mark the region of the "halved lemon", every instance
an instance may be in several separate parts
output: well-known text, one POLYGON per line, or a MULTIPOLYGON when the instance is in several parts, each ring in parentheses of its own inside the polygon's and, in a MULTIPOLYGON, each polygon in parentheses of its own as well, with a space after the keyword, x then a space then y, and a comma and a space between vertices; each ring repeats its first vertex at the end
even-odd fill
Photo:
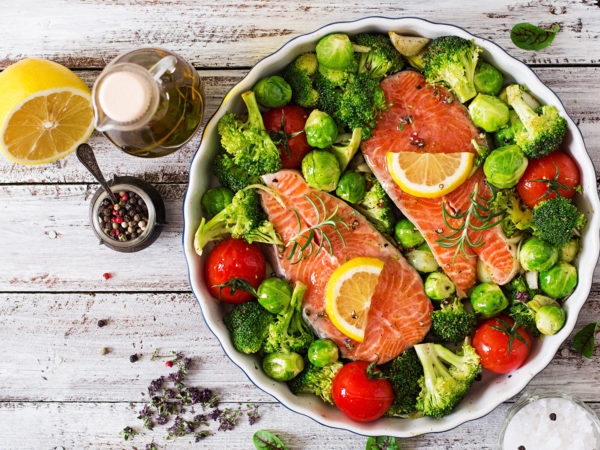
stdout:
POLYGON ((335 270, 329 279, 326 290, 326 311, 334 326, 345 335, 358 342, 363 342, 372 297, 376 288, 379 276, 385 263, 380 259, 368 257, 359 257, 350 260, 335 270))
POLYGON ((414 196, 420 197, 433 198, 450 193, 462 184, 468 177, 473 167, 474 154, 469 152, 451 153, 444 153, 390 152, 386 154, 389 173, 402 190, 414 196))
POLYGON ((67 155, 74 151, 78 145, 87 140, 94 128, 94 115, 89 88, 78 76, 65 67, 48 60, 29 58, 15 63, 0 73, 0 149, 11 161, 22 164, 41 164, 51 162, 67 155))

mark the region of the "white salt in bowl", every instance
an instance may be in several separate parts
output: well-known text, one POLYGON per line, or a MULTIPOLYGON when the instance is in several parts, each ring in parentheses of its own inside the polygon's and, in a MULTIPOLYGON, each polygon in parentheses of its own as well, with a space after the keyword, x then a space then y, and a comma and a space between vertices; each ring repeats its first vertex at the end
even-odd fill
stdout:
POLYGON ((258 62, 241 81, 230 90, 205 128, 201 142, 190 167, 189 184, 184 202, 184 220, 183 247, 188 266, 190 284, 200 306, 205 322, 221 344, 225 353, 248 377, 256 386, 272 396, 292 411, 305 415, 326 426, 342 429, 365 435, 386 435, 405 437, 448 430, 466 422, 484 416, 500 404, 520 392, 532 378, 549 364, 561 344, 573 330, 578 314, 590 291, 593 273, 598 257, 600 245, 599 239, 600 215, 596 214, 600 206, 596 186, 595 170, 585 147, 583 137, 556 94, 541 81, 533 71, 493 42, 476 36, 457 26, 435 23, 420 18, 396 18, 368 17, 357 21, 333 23, 312 32, 292 39, 275 52, 258 62), (583 194, 577 198, 578 206, 588 219, 582 238, 583 249, 577 261, 579 280, 577 287, 564 306, 567 313, 567 320, 563 329, 555 335, 535 340, 530 356, 524 366, 508 375, 498 375, 484 371, 482 380, 474 385, 458 406, 450 415, 438 420, 427 418, 409 419, 383 418, 367 424, 353 421, 336 408, 325 404, 317 396, 294 396, 285 383, 276 382, 265 375, 260 368, 260 361, 254 356, 237 352, 222 321, 224 310, 210 295, 204 282, 203 265, 206 253, 201 257, 194 252, 194 234, 203 214, 200 205, 201 196, 211 185, 211 163, 219 146, 217 122, 227 110, 240 113, 245 111, 240 95, 253 87, 258 80, 276 74, 303 52, 312 51, 321 37, 334 32, 353 34, 365 32, 386 33, 391 30, 400 33, 434 38, 446 35, 455 35, 472 40, 483 49, 482 57, 502 71, 507 80, 525 84, 542 103, 555 106, 568 123, 568 133, 562 148, 569 152, 578 163, 582 179, 583 194))

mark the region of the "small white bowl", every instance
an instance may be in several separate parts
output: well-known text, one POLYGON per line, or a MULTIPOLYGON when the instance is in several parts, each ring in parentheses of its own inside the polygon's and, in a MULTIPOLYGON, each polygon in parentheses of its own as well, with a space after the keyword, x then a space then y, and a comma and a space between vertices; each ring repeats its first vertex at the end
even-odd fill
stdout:
POLYGON ((386 435, 405 437, 448 430, 470 420, 482 417, 523 389, 533 377, 549 364, 561 344, 573 330, 578 314, 590 291, 594 269, 599 255, 600 215, 595 214, 600 205, 596 188, 596 175, 581 134, 556 94, 542 82, 532 70, 491 41, 475 36, 456 26, 431 22, 420 18, 395 18, 369 17, 360 20, 330 24, 310 33, 292 39, 277 51, 258 62, 242 80, 230 90, 205 128, 200 146, 191 164, 188 188, 184 202, 184 221, 183 244, 189 271, 190 285, 197 298, 207 325, 220 342, 226 354, 249 378, 258 387, 271 395, 291 410, 311 418, 324 425, 366 435, 386 435), (313 49, 320 38, 333 32, 352 34, 367 32, 386 33, 391 30, 404 34, 418 35, 433 38, 445 35, 456 35, 473 41, 484 50, 482 57, 501 70, 508 79, 526 85, 543 103, 555 106, 567 120, 569 130, 563 146, 577 161, 582 178, 583 195, 578 196, 578 206, 586 215, 588 222, 583 234, 582 244, 583 248, 577 262, 579 279, 577 287, 564 306, 567 312, 567 321, 562 330, 554 336, 545 337, 542 342, 536 339, 528 360, 524 366, 508 375, 496 375, 485 371, 482 380, 475 383, 467 395, 451 414, 439 420, 427 418, 409 419, 383 418, 370 423, 354 422, 334 407, 326 405, 314 396, 294 396, 285 383, 277 382, 267 377, 260 368, 257 358, 237 352, 222 321, 223 310, 211 296, 205 285, 203 273, 203 258, 195 255, 193 243, 195 231, 202 217, 200 202, 203 193, 211 184, 211 162, 218 148, 217 122, 226 111, 243 112, 240 95, 253 87, 258 80, 279 72, 297 56, 313 49))

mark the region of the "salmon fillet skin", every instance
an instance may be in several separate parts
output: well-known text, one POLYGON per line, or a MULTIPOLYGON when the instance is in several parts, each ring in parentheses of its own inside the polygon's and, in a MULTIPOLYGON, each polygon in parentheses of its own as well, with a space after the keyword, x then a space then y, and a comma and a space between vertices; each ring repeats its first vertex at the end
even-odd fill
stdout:
MULTIPOLYGON (((344 357, 356 360, 387 362, 409 347, 423 340, 431 325, 432 304, 425 294, 420 276, 406 261, 396 247, 385 239, 363 216, 343 201, 327 193, 309 187, 298 171, 284 170, 277 173, 263 176, 266 185, 277 193, 278 199, 268 192, 260 191, 263 208, 286 245, 302 230, 315 225, 323 219, 322 200, 328 215, 337 209, 336 216, 340 217, 349 227, 339 226, 341 237, 328 225, 322 229, 331 242, 331 250, 326 242, 321 251, 293 264, 297 259, 296 254, 289 259, 291 246, 287 246, 283 252, 277 251, 275 265, 288 279, 305 283, 308 287, 303 303, 303 316, 319 337, 332 339, 339 347, 344 357), (363 343, 349 339, 334 326, 327 314, 325 304, 325 295, 327 283, 332 273, 344 263, 356 257, 374 257, 385 261, 368 312, 365 336, 363 343), (318 213, 308 198, 318 207, 318 213), (298 228, 298 220, 302 228, 298 228)), ((324 238, 317 232, 314 237, 316 245, 324 238)))
MULTIPOLYGON (((457 247, 445 248, 438 243, 439 239, 453 232, 444 221, 443 204, 449 212, 465 211, 470 205, 470 197, 477 183, 479 194, 488 201, 492 196, 481 168, 453 192, 438 198, 419 198, 406 193, 395 183, 388 170, 386 156, 388 152, 418 151, 423 152, 476 152, 474 144, 485 145, 485 140, 471 121, 465 107, 456 100, 448 90, 440 86, 428 86, 421 74, 411 71, 403 71, 382 80, 381 86, 390 105, 388 112, 384 113, 373 132, 373 137, 362 143, 362 151, 367 163, 390 197, 402 212, 422 234, 440 266, 456 285, 457 294, 464 298, 476 282, 477 257, 481 258, 493 281, 501 285, 509 282, 519 269, 515 245, 510 243, 499 226, 483 231, 469 231, 470 242, 477 242, 481 238, 484 243, 481 247, 466 248, 468 256, 455 253, 457 247), (411 144, 411 135, 421 138, 424 145, 418 146, 411 144)), ((464 219, 454 220, 448 218, 449 224, 456 228, 464 225, 464 219)), ((481 224, 473 221, 476 226, 481 224)))

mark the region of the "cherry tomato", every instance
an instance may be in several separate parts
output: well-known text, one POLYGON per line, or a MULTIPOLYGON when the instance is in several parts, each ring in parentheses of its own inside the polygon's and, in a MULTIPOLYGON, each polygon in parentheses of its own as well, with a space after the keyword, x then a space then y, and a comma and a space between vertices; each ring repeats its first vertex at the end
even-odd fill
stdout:
MULTIPOLYGON (((370 364, 361 360, 345 364, 333 380, 332 389, 333 400, 336 405, 345 415, 354 420, 364 422, 376 420, 388 410, 394 400, 394 392, 388 380, 374 377, 370 378, 366 371, 370 364)), ((380 372, 375 368, 375 373, 380 372)))
POLYGON ((580 177, 578 169, 572 158, 566 154, 559 151, 556 151, 542 158, 534 160, 530 160, 527 168, 517 185, 517 190, 524 203, 532 209, 539 201, 556 197, 555 189, 562 196, 568 198, 572 197, 575 192, 574 188, 580 184, 580 177), (544 179, 549 182, 532 181, 544 179), (563 189, 559 184, 567 188, 563 189))
POLYGON ((489 371, 496 373, 508 373, 522 366, 529 354, 531 347, 531 338, 528 332, 522 327, 517 327, 516 330, 511 330, 514 323, 513 319, 507 316, 501 315, 500 316, 487 320, 477 329, 473 338, 473 346, 480 357, 482 366, 489 371), (513 337, 511 342, 511 333, 513 337))
POLYGON ((266 264, 264 256, 256 245, 247 243, 239 239, 228 239, 217 244, 207 258, 205 265, 205 280, 212 295, 228 303, 243 303, 253 298, 252 293, 236 288, 235 293, 231 294, 231 287, 225 287, 220 291, 218 286, 235 279, 245 280, 256 290, 265 277, 266 264))
POLYGON ((272 109, 263 115, 264 124, 267 130, 277 133, 273 139, 279 149, 283 168, 288 169, 296 169, 300 168, 302 159, 312 149, 307 141, 304 126, 309 114, 301 107, 290 105, 272 109), (282 129, 282 119, 284 124, 282 129))

